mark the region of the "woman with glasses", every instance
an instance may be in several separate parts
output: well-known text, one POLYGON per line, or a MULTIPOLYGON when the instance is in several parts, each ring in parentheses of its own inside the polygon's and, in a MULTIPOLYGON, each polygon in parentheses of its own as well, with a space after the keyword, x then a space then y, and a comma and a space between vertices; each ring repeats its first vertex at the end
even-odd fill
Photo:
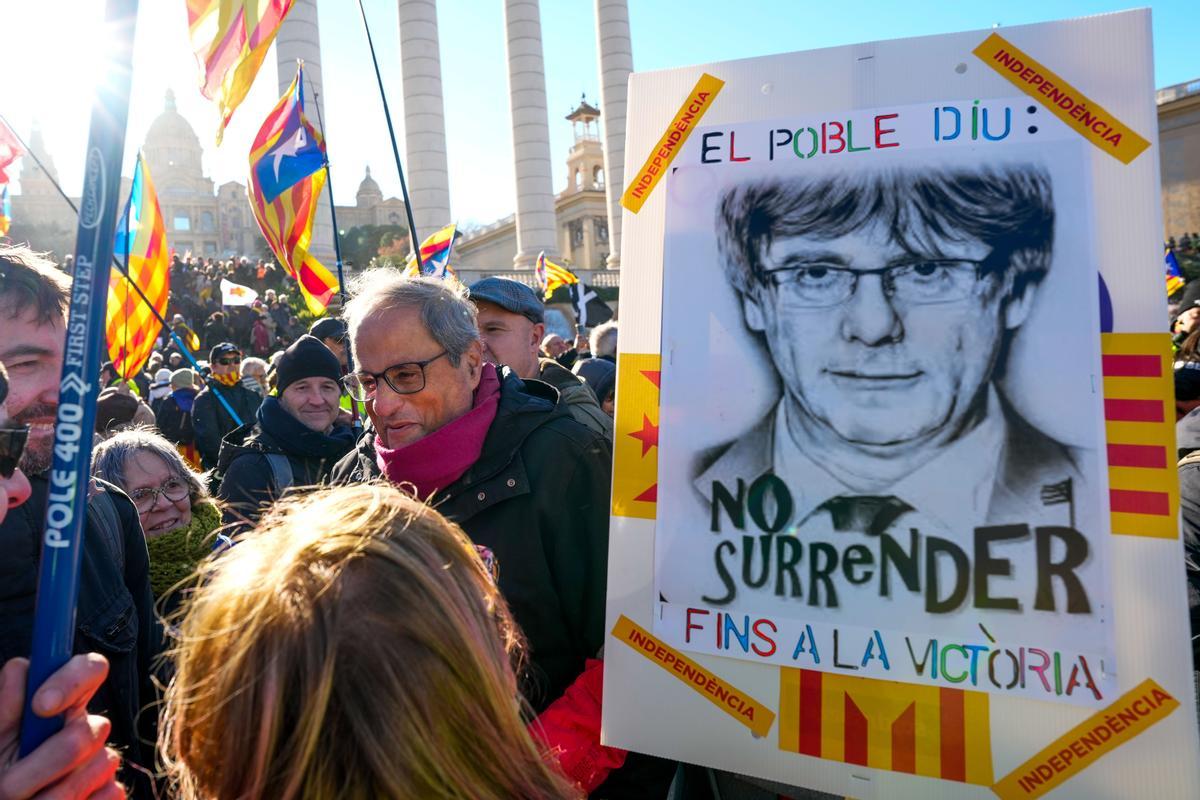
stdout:
POLYGON ((188 467, 173 444, 150 429, 138 428, 122 431, 97 446, 93 454, 92 475, 120 487, 133 501, 146 537, 150 561, 150 583, 156 599, 161 599, 175 586, 193 573, 198 563, 213 550, 216 538, 213 534, 220 523, 220 513, 208 494, 199 476, 188 467))

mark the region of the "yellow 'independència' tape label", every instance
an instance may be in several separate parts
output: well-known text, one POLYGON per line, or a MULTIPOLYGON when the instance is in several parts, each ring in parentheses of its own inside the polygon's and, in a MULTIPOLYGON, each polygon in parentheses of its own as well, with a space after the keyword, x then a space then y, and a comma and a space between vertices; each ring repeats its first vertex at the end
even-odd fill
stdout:
POLYGON ((1029 800, 1040 797, 1094 763, 1103 756, 1142 733, 1176 709, 1180 703, 1151 679, 1147 679, 1105 709, 1091 716, 1051 743, 993 786, 993 791, 1003 800, 1029 800))
POLYGON ((756 737, 766 736, 774 721, 775 713, 748 695, 717 676, 677 650, 664 643, 622 614, 612 632, 614 637, 624 642, 695 690, 723 711, 748 728, 756 737))
POLYGON ((974 54, 1021 90, 1036 100, 1060 119, 1095 145, 1127 165, 1150 146, 1150 142, 1122 123, 1113 115, 1056 74, 994 32, 974 50, 974 54))
POLYGON ((712 103, 725 83, 721 80, 704 72, 641 168, 628 178, 621 205, 636 214, 667 171, 669 166, 712 103))

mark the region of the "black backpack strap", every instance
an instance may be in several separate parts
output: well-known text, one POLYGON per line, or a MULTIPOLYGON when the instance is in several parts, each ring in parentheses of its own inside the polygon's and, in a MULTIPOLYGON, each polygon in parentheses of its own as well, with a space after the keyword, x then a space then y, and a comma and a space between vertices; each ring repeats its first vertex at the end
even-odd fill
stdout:
POLYGON ((281 453, 265 453, 271 473, 271 480, 275 498, 280 497, 294 482, 294 475, 290 461, 287 456, 281 453))

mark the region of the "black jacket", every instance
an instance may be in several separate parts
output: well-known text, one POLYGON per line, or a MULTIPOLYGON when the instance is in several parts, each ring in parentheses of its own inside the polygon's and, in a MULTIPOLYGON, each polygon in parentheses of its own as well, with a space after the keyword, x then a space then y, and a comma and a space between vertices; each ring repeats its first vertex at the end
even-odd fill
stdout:
MULTIPOLYGON (((109 675, 89 706, 90 712, 104 715, 113 723, 108 742, 122 751, 123 761, 139 764, 153 771, 157 696, 151 680, 152 665, 162 649, 162 631, 154 612, 149 578, 147 549, 136 511, 128 497, 113 485, 100 483, 104 491, 111 495, 119 524, 121 564, 90 513, 84 536, 74 647, 74 653, 100 652, 110 661, 109 675)), ((48 492, 47 475, 29 476, 33 495, 22 506, 9 510, 0 527, 0 654, 0 662, 30 655, 38 567, 48 492)), ((135 798, 151 797, 149 782, 127 764, 119 775, 135 798)))
POLYGON ((338 460, 354 449, 353 431, 348 427, 337 427, 328 435, 309 429, 287 412, 276 397, 270 396, 263 400, 254 421, 232 431, 222 441, 218 463, 218 473, 221 477, 217 497, 223 501, 223 521, 226 525, 253 523, 259 518, 264 507, 278 498, 287 487, 274 486, 267 454, 282 454, 288 459, 293 477, 291 486, 310 486, 324 483, 338 460))
POLYGON ((195 437, 192 412, 196 395, 194 391, 189 389, 179 389, 162 398, 156 413, 156 425, 163 436, 176 445, 189 445, 194 443, 195 437), (192 405, 185 411, 175 393, 191 392, 192 398, 192 405))
MULTIPOLYGON (((538 713, 559 696, 583 670, 585 659, 597 657, 604 640, 605 601, 612 448, 608 440, 578 424, 558 402, 556 389, 538 381, 523 381, 504 368, 497 415, 486 436, 480 458, 456 481, 433 498, 432 505, 450 520, 460 525, 475 543, 490 548, 499 566, 499 587, 527 640, 530 668, 522 690, 538 713)), ((375 431, 368 427, 357 447, 333 468, 333 482, 348 483, 379 477, 374 448, 375 431)))
POLYGON ((193 423, 196 445, 204 469, 211 469, 217 466, 222 438, 234 429, 255 419, 255 414, 262 399, 258 394, 239 383, 227 387, 210 378, 195 399, 193 409, 193 423), (232 418, 224 406, 213 393, 214 385, 240 418, 240 423, 232 418))

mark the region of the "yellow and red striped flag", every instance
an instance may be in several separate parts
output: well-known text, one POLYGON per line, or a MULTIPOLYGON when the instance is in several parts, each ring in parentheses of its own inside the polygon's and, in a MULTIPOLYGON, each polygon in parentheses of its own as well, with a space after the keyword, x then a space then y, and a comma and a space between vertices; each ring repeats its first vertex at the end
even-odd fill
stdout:
POLYGON ((990 787, 993 780, 988 696, 984 693, 953 688, 870 679, 805 669, 781 668, 779 723, 779 749, 856 765, 990 787))
POLYGON ((537 279, 544 291, 544 299, 549 300, 554 291, 560 286, 578 283, 578 277, 569 270, 546 259, 544 251, 539 256, 536 265, 536 273, 537 279))
POLYGON ((411 277, 423 276, 445 278, 454 275, 449 260, 456 234, 456 223, 438 230, 423 241, 420 248, 422 270, 418 269, 416 257, 410 256, 406 264, 405 275, 411 277))
POLYGON ((320 135, 303 115, 303 71, 300 63, 295 79, 263 124, 255 138, 250 155, 250 177, 248 191, 253 212, 263 234, 280 263, 298 283, 310 312, 321 315, 338 287, 337 278, 308 251, 318 199, 326 181, 324 144, 320 135))
POLYGON ((130 285, 130 280, 134 281, 161 316, 166 312, 169 288, 169 249, 166 242, 164 221, 149 171, 139 153, 129 200, 123 216, 119 221, 114 244, 114 251, 118 259, 127 266, 128 280, 116 270, 111 271, 106 319, 108 354, 121 378, 130 379, 148 360, 161 327, 160 321, 130 285))
POLYGON ((205 97, 216 102, 221 113, 216 139, 220 145, 224 130, 234 111, 246 96, 281 25, 295 0, 186 0, 190 41, 201 70, 200 90, 205 97))

